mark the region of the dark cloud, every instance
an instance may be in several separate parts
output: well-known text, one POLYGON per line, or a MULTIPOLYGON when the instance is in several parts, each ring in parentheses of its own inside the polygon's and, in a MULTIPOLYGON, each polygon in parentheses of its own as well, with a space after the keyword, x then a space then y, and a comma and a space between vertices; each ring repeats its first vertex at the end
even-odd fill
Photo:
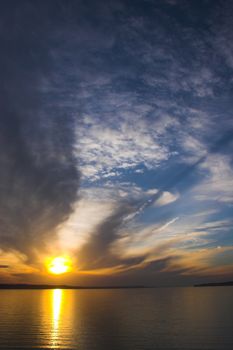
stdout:
POLYGON ((6 269, 10 267, 7 265, 0 265, 0 269, 6 269))
POLYGON ((76 200, 79 181, 79 175, 73 150, 75 122, 69 110, 58 104, 62 93, 64 104, 70 99, 64 92, 65 85, 64 72, 57 71, 51 56, 51 51, 54 45, 53 38, 56 33, 57 24, 52 22, 49 15, 43 6, 39 8, 30 6, 30 2, 24 1, 20 4, 9 5, 2 9, 0 18, 1 28, 1 47, 0 64, 1 84, 0 107, 0 222, 1 229, 0 236, 0 244, 2 248, 17 249, 30 256, 33 248, 38 248, 55 233, 57 226, 66 219, 72 210, 72 204, 76 200), (46 91, 44 87, 43 81, 49 81, 51 86, 56 87, 57 94, 46 91), (61 77, 58 82, 54 77, 61 77))

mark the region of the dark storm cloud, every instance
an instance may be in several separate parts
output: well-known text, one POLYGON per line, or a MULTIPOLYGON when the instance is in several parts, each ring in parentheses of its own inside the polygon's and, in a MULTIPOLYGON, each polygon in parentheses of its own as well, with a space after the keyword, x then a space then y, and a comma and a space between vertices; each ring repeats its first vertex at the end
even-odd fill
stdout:
POLYGON ((72 204, 76 200, 79 181, 79 174, 76 167, 76 160, 73 154, 74 130, 74 121, 69 109, 62 108, 59 102, 62 94, 64 105, 69 99, 65 89, 64 72, 57 71, 51 56, 51 51, 55 45, 54 40, 58 25, 52 18, 51 8, 26 1, 18 2, 1 3, 0 25, 1 29, 0 39, 1 45, 0 66, 1 84, 0 107, 0 242, 1 248, 14 249, 20 250, 30 256, 34 248, 38 248, 47 240, 51 238, 59 224, 66 219, 72 210, 72 204), (50 85, 56 89, 57 93, 53 95, 44 90, 43 81, 49 81, 50 85))

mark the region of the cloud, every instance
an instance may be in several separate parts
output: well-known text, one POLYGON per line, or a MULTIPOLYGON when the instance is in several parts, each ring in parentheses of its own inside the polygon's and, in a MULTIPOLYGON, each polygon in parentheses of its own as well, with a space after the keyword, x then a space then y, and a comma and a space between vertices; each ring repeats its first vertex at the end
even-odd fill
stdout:
MULTIPOLYGON (((96 121, 96 117, 90 117, 84 118, 82 127, 77 127, 77 151, 83 176, 91 180, 101 179, 103 177, 118 176, 128 169, 135 168, 143 164, 149 169, 157 166, 163 161, 167 160, 170 156, 169 147, 158 143, 158 136, 156 130, 156 122, 150 126, 143 117, 137 116, 137 123, 132 126, 131 119, 127 116, 119 119, 115 125, 112 125, 113 119, 99 121, 97 125, 96 121)), ((111 108, 115 108, 116 100, 111 108)), ((124 109, 120 112, 124 115, 124 109)), ((127 95, 124 97, 127 99, 127 95)))
MULTIPOLYGON (((155 189, 145 190, 131 183, 112 183, 110 182, 103 187, 92 187, 80 190, 79 195, 79 200, 76 205, 72 214, 69 218, 58 230, 59 244, 66 250, 73 251, 74 256, 77 255, 77 266, 85 265, 85 269, 95 265, 95 259, 99 261, 100 268, 105 268, 110 264, 118 261, 112 252, 111 248, 121 236, 128 226, 132 226, 137 216, 140 212, 137 206, 159 190, 155 189)), ((166 192, 159 206, 164 206, 174 201, 179 195, 174 196, 168 192, 166 192)), ((119 260, 119 265, 123 262, 119 260)))
MULTIPOLYGON (((221 101, 215 102, 224 86, 222 73, 218 69, 222 56, 208 44, 212 36, 212 32, 208 30, 197 32, 195 24, 187 27, 176 18, 175 14, 171 14, 173 27, 170 31, 166 11, 159 6, 153 6, 151 16, 147 14, 141 16, 136 5, 135 11, 122 12, 122 21, 113 20, 115 30, 110 33, 114 38, 112 46, 103 50, 94 46, 95 52, 101 53, 97 61, 83 51, 79 54, 83 59, 80 65, 85 73, 78 71, 73 74, 82 78, 81 87, 77 88, 77 99, 82 103, 82 125, 78 126, 76 131, 77 139, 76 147, 81 169, 86 180, 95 181, 110 177, 119 177, 131 169, 140 171, 139 167, 143 164, 145 170, 158 168, 168 161, 172 161, 177 154, 181 154, 183 160, 192 162, 206 152, 206 135, 217 137, 215 132, 220 113, 224 120, 218 132, 231 122, 227 114, 223 114, 221 110, 221 101), (113 67, 108 57, 115 54, 114 48, 119 48, 117 55, 118 59, 113 67), (194 152, 199 147, 198 154, 194 152), (125 62, 124 66, 121 61, 125 62)), ((209 21, 213 20, 213 14, 208 11, 209 21)), ((101 36, 105 37, 100 25, 101 36)), ((188 11, 188 5, 181 10, 188 11)), ((179 8, 183 6, 176 4, 179 8)), ((69 46, 73 45, 71 40, 69 46)))
POLYGON ((232 202, 232 106, 231 89, 232 45, 231 4, 209 6, 205 1, 202 14, 192 3, 168 0, 156 3, 147 0, 143 14, 139 2, 130 7, 125 1, 98 2, 80 1, 56 6, 52 3, 31 5, 28 1, 14 6, 3 5, 0 17, 0 37, 2 50, 0 68, 3 90, 0 99, 1 108, 0 123, 0 196, 1 224, 0 246, 12 253, 2 265, 12 266, 11 260, 29 274, 26 260, 47 247, 48 252, 67 250, 77 258, 80 269, 120 273, 134 271, 134 276, 148 276, 152 270, 160 274, 165 270, 169 277, 205 270, 198 262, 204 253, 197 253, 198 249, 207 249, 222 245, 215 232, 229 232, 230 223, 218 218, 232 202), (187 263, 189 251, 193 254, 192 264, 187 263), (80 191, 80 172, 83 172, 80 191), (14 253, 19 260, 13 260, 14 253))
POLYGON ((80 199, 77 203, 76 208, 68 220, 60 228, 58 233, 61 245, 65 248, 69 248, 77 258, 78 267, 82 270, 113 267, 114 264, 123 264, 112 255, 111 246, 118 238, 121 228, 125 226, 131 214, 135 214, 136 204, 149 194, 133 184, 119 184, 117 187, 116 184, 109 183, 105 188, 94 187, 80 190, 80 199))
MULTIPOLYGON (((178 217, 174 217, 168 220, 161 220, 156 224, 145 226, 141 225, 129 227, 122 232, 114 243, 112 249, 115 255, 124 261, 128 258, 134 259, 141 257, 142 260, 137 264, 133 265, 135 269, 147 268, 147 265, 161 259, 170 260, 163 272, 174 270, 172 265, 177 272, 179 267, 180 271, 185 271, 191 275, 193 270, 197 272, 201 269, 210 269, 218 253, 221 238, 214 233, 219 232, 228 232, 232 225, 232 220, 215 220, 211 218, 212 212, 207 211, 201 215, 196 214, 178 217), (203 256, 205 259, 205 267, 202 263, 203 256), (190 262, 187 261, 190 255, 190 262)), ((227 245, 223 251, 228 249, 227 245)))
POLYGON ((228 2, 224 2, 224 4, 217 4, 217 8, 215 13, 211 22, 211 29, 212 33, 211 40, 212 45, 216 48, 217 53, 224 59, 223 63, 232 69, 233 67, 233 47, 231 39, 233 32, 233 28, 231 19, 233 12, 232 4, 228 2))
POLYGON ((232 192, 233 185, 233 170, 231 164, 231 157, 225 155, 221 155, 215 154, 209 156, 203 163, 200 168, 206 170, 208 175, 197 185, 192 189, 194 196, 197 200, 204 201, 212 201, 229 204, 233 202, 233 190, 232 192))
POLYGON ((109 189, 109 190, 97 188, 85 189, 87 190, 82 189, 79 194, 79 199, 75 205, 73 213, 70 216, 60 227, 58 231, 59 242, 61 247, 65 250, 71 251, 79 249, 90 239, 90 237, 95 231, 98 226, 111 215, 115 208, 117 203, 114 197, 114 191, 109 189))
POLYGON ((157 199, 159 200, 155 201, 154 205, 157 206, 162 206, 167 205, 174 202, 175 201, 179 198, 179 194, 174 194, 170 192, 166 191, 157 199))
MULTIPOLYGON (((0 69, 3 87, 0 99, 1 112, 0 121, 0 165, 1 169, 0 180, 0 207, 1 215, 0 222, 1 226, 0 239, 1 248, 10 250, 14 249, 24 253, 31 258, 36 250, 44 249, 47 241, 53 239, 56 229, 72 212, 72 205, 76 201, 79 184, 79 173, 77 169, 77 163, 73 151, 73 136, 74 120, 70 114, 58 104, 61 90, 65 87, 62 84, 62 73, 60 84, 54 83, 54 75, 59 75, 49 55, 52 48, 51 35, 56 29, 56 24, 47 36, 47 26, 43 27, 36 19, 32 30, 27 28, 32 24, 25 21, 25 10, 28 10, 29 22, 36 16, 35 9, 25 2, 19 9, 16 5, 15 12, 10 10, 8 6, 4 9, 4 20, 13 25, 4 27, 0 40, 7 40, 7 44, 2 46, 0 69), (43 90, 42 82, 45 77, 52 85, 58 89, 56 96, 43 90), (13 19, 16 12, 18 18, 13 19)), ((66 95, 63 95, 63 103, 66 104, 66 95)), ((45 10, 42 5, 38 11, 45 10)))
POLYGON ((20 273, 24 274, 37 273, 40 271, 36 268, 36 265, 33 266, 28 264, 28 259, 27 255, 19 252, 18 250, 8 249, 7 251, 5 250, 0 250, 0 258, 1 266, 3 267, 0 267, 1 271, 0 274, 3 274, 3 277, 7 277, 14 276, 14 274, 20 273))
POLYGON ((133 203, 126 201, 122 201, 109 217, 107 217, 95 230, 95 231, 87 242, 81 249, 78 253, 78 258, 80 262, 82 269, 97 269, 105 267, 111 267, 117 264, 117 260, 111 252, 112 243, 118 239, 119 231, 123 224, 126 217, 135 210, 133 203))

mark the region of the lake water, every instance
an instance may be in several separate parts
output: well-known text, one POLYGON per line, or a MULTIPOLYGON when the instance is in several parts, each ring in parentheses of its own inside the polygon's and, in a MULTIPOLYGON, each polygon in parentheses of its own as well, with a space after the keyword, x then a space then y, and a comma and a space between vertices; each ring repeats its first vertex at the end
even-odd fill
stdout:
POLYGON ((89 350, 137 350, 172 349, 182 350, 193 349, 203 350, 208 349, 233 349, 233 287, 228 287, 206 288, 177 288, 143 289, 97 290, 0 290, 0 349, 66 349, 89 350))

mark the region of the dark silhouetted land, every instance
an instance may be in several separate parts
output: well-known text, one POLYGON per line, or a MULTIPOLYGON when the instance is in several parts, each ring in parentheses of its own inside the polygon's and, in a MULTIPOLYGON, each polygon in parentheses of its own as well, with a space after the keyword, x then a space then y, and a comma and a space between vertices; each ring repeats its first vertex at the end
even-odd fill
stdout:
POLYGON ((0 284, 0 289, 122 289, 141 288, 146 288, 146 287, 141 285, 123 286, 80 286, 64 285, 36 284, 0 284))
POLYGON ((211 287, 226 286, 233 286, 233 281, 225 281, 227 282, 223 282, 207 283, 194 285, 194 287, 211 287))

